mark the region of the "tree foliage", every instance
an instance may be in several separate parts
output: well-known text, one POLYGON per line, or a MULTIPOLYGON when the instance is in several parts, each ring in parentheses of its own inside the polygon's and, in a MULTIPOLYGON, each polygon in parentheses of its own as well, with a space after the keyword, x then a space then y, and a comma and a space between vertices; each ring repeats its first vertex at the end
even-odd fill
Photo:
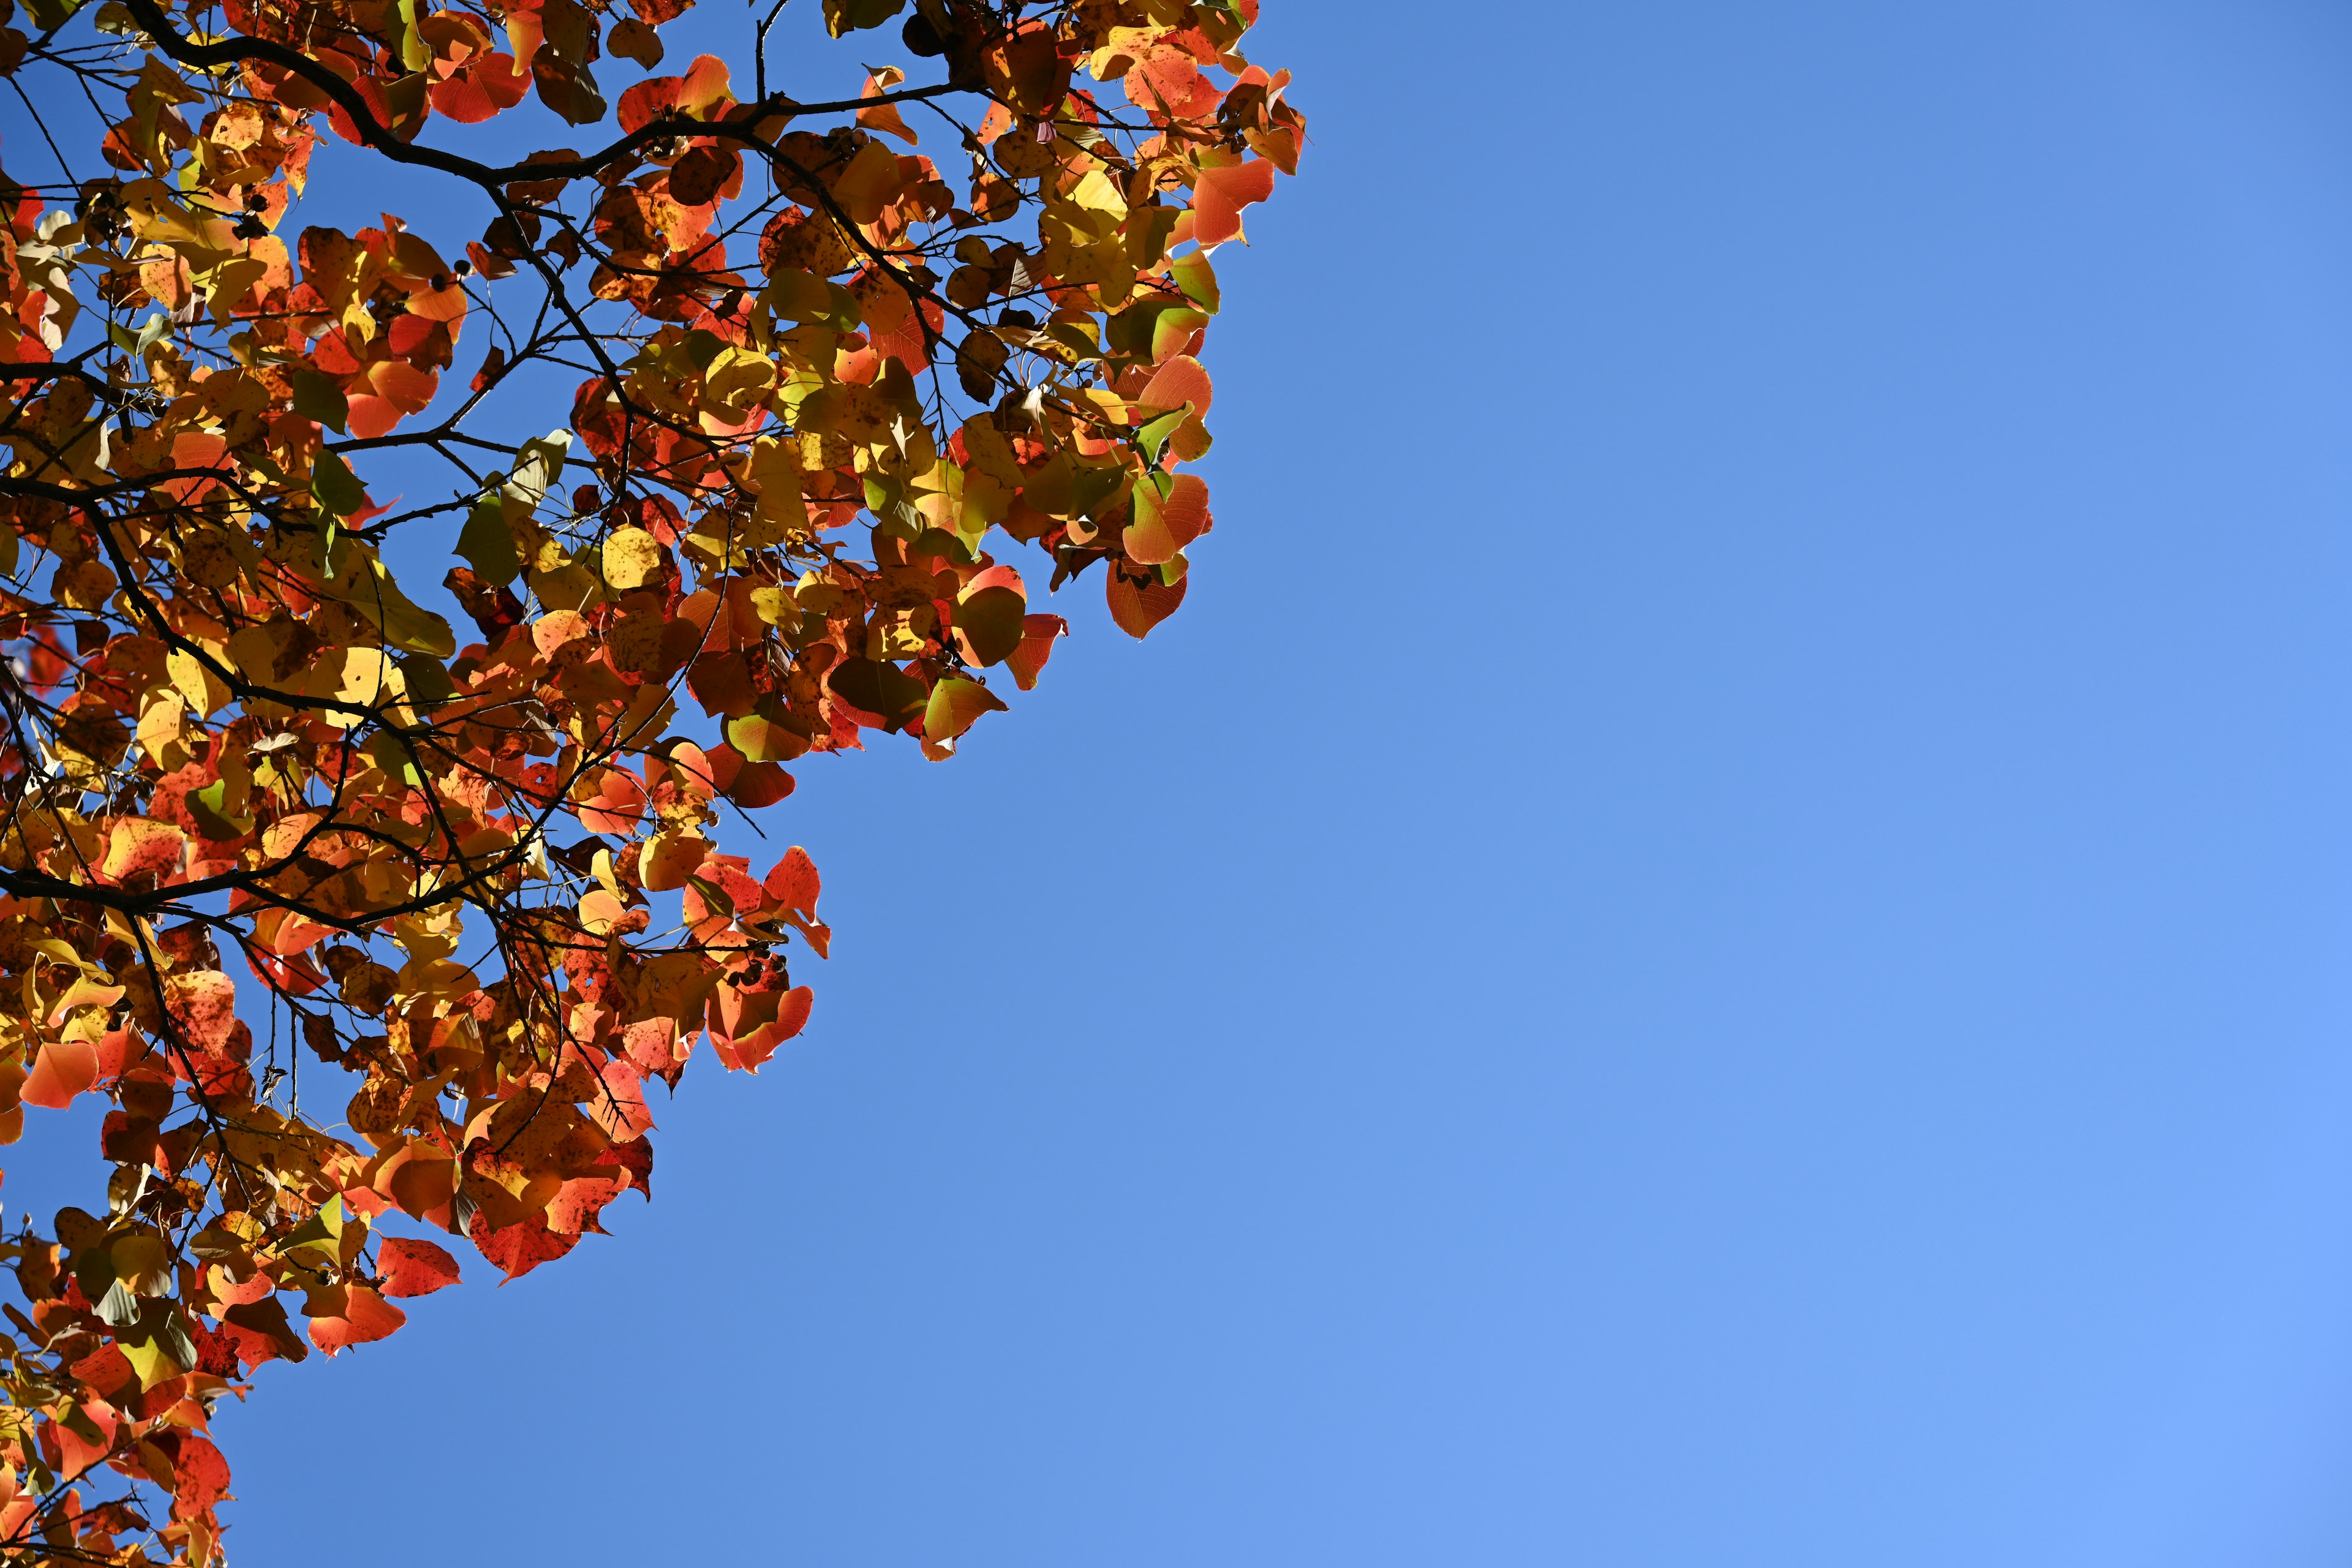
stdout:
POLYGON ((887 24, 919 69, 854 68, 834 101, 796 101, 769 82, 775 8, 748 17, 750 74, 708 55, 666 74, 663 33, 685 0, 26 0, 1 4, 0 71, 28 116, 9 162, 47 161, 57 184, 0 177, 0 1142, 41 1111, 102 1098, 106 1201, 0 1247, 26 1295, 0 1342, 0 1560, 203 1563, 216 1560, 228 1471, 207 1421, 261 1364, 384 1339, 473 1252, 507 1279, 562 1257, 653 1170, 647 1086, 674 1087, 698 1043, 729 1069, 756 1070, 811 1015, 790 955, 826 951, 816 867, 797 848, 764 867, 715 847, 719 816, 781 801, 793 759, 902 733, 936 760, 1038 676, 1066 628, 1003 551, 1056 589, 1094 571, 1117 625, 1139 637, 1179 606, 1210 510, 1198 476, 1213 388, 1197 355, 1220 299, 1214 254, 1297 161, 1304 124, 1273 76, 1239 53, 1256 0, 811 0, 848 60, 887 24), (430 194, 355 233, 301 221, 315 161, 320 178, 430 194), (436 476, 426 495, 389 497, 384 468, 436 476))

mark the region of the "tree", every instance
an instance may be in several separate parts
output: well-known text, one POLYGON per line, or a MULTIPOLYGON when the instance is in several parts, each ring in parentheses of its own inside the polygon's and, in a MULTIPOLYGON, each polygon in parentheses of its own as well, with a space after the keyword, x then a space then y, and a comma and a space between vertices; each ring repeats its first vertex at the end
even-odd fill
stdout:
POLYGON ((205 1563, 218 1556, 228 1473, 206 1416, 264 1363, 380 1340, 404 1321, 401 1301, 457 1282, 466 1246, 509 1279, 564 1256, 621 1194, 650 1188, 648 1084, 675 1087, 698 1043, 728 1068, 752 1071, 810 1015, 789 964, 794 939, 826 952, 817 870, 799 848, 761 872, 710 837, 721 810, 752 811, 793 787, 782 763, 856 747, 869 730, 946 757, 1011 686, 1028 690, 1067 628, 991 550, 1035 547, 1051 588, 1092 570, 1118 626, 1138 637, 1177 609, 1200 535, 1211 381, 1195 355, 1219 305, 1213 253, 1295 166, 1304 121, 1239 52, 1257 0, 821 0, 835 39, 889 24, 928 79, 866 70, 861 91, 797 103, 770 84, 770 38, 785 0, 754 18, 749 91, 709 55, 665 75, 661 30, 693 0, 0 0, 0 71, 31 117, 9 157, 53 162, 63 183, 0 182, 0 1142, 21 1134, 26 1110, 105 1102, 106 1201, 4 1246, 26 1304, 8 1306, 0 1410, 0 1560, 205 1563), (432 191, 430 225, 295 225, 314 156, 340 180, 394 165, 432 191), (473 129, 505 114, 535 140, 603 126, 609 54, 645 79, 622 90, 591 152, 562 147, 502 163, 473 129), (446 474, 446 500, 383 501, 382 465, 446 474), (447 607, 474 624, 467 644, 419 585, 419 563, 451 553, 447 607))

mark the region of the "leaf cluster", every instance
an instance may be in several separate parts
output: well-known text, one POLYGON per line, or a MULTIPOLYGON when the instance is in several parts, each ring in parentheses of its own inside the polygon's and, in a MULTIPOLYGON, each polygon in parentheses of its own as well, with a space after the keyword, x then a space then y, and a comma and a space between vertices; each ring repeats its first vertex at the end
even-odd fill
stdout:
POLYGON ((383 1340, 472 1252, 508 1279, 563 1256, 652 1174, 650 1085, 674 1088, 698 1047, 730 1070, 756 1071, 811 1016, 793 960, 827 952, 817 868, 795 847, 762 868, 717 847, 716 825, 789 795, 787 763, 896 734, 939 760, 1040 676, 1067 624, 1034 601, 1096 571, 1116 624, 1139 637, 1178 608, 1212 514, 1201 479, 1213 385, 1198 356, 1220 302, 1217 254, 1298 158, 1305 124, 1273 75, 1241 54, 1256 0, 817 0, 835 39, 890 25, 934 80, 880 68, 836 101, 801 102, 768 86, 772 8, 752 26, 750 79, 709 55, 666 74, 663 33, 689 0, 0 0, 0 74, 23 101, 59 179, 0 183, 0 1142, 36 1111, 102 1097, 106 1197, 0 1242, 24 1297, 0 1342, 0 1561, 211 1563, 230 1474, 207 1423, 263 1364, 383 1340), (321 169, 399 165, 447 189, 431 214, 346 231, 303 220, 305 189, 321 169), (468 128, 509 114, 578 129, 579 142, 499 164, 467 156, 468 128), (395 452, 446 474, 446 489, 400 510, 371 477, 395 452), (394 570, 439 553, 445 600, 394 570))

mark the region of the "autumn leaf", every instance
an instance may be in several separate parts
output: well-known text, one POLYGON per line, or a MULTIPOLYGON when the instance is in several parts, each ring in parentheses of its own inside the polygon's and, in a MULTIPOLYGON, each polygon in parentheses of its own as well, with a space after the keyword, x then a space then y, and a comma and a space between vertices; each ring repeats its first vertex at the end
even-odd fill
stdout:
POLYGON ((1204 169, 1198 177, 1193 202, 1194 225, 1192 238, 1206 248, 1243 236, 1242 212, 1244 206, 1268 200, 1274 192, 1275 166, 1264 159, 1252 159, 1226 167, 1204 169))
POLYGON ((891 25, 919 67, 887 67, 797 59, 787 100, 750 58, 614 82, 615 59, 656 70, 687 0, 631 0, 627 16, 563 0, 479 12, 328 0, 301 20, 173 0, 61 1, 0 32, 0 64, 69 184, 0 183, 0 360, 32 373, 0 382, 0 643, 15 691, 0 760, 12 806, 0 869, 0 1143, 77 1105, 98 1129, 98 1204, 12 1239, 18 1356, 0 1430, 0 1532, 83 1563, 206 1568, 220 1562, 229 1468, 203 1425, 225 1396, 266 1403, 278 1366, 398 1338, 408 1301, 457 1285, 467 1245, 508 1281, 562 1259, 628 1194, 650 1194, 656 1081, 679 1090, 697 1051, 752 1073, 808 1030, 831 941, 815 859, 796 847, 757 879, 734 837, 793 797, 796 769, 906 736, 936 761, 1039 681, 1070 623, 1044 601, 1097 569, 1115 624, 1139 637, 1178 610, 1210 534, 1207 340, 1238 274, 1210 258, 1297 167, 1306 132, 1284 76, 1241 58, 1255 0, 1091 0, 1084 6, 823 0, 835 38, 891 25), (329 137, 336 191, 425 192, 406 212, 326 222, 310 176, 329 137), (517 159, 512 112, 531 99, 581 133, 517 159), (920 133, 940 122, 975 128, 949 158, 920 133), (378 1236, 395 1213, 457 1240, 378 1236))
POLYGON ((391 1299, 425 1295, 459 1282, 459 1267, 451 1254, 436 1244, 421 1239, 387 1237, 380 1244, 378 1267, 383 1276, 381 1294, 391 1299))
POLYGON ((333 1289, 341 1298, 332 1312, 311 1315, 308 1333, 313 1344, 331 1356, 352 1345, 373 1342, 388 1337, 404 1324, 407 1315, 364 1284, 352 1283, 333 1289))

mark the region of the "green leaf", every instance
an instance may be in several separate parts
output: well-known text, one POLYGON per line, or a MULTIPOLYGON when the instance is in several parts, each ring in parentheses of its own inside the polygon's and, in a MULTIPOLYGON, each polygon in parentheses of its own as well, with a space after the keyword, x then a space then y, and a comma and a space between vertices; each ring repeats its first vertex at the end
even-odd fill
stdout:
POLYGON ((929 696, 924 715, 924 737, 936 746, 961 738, 984 712, 1004 710, 1007 705, 986 688, 975 682, 954 678, 940 679, 929 696))
POLYGON ((1149 359, 1155 357, 1157 344, 1164 338, 1205 323, 1206 317, 1177 299, 1163 297, 1139 300, 1106 319, 1106 342, 1111 353, 1149 359), (1163 320, 1171 319, 1163 329, 1163 320))
POLYGON ((1208 324, 1208 316, 1201 311, 1174 307, 1160 312, 1152 324, 1151 357, 1156 363, 1164 361, 1179 352, 1192 333, 1208 324))
POLYGON ((341 532, 340 520, 331 513, 322 513, 321 520, 315 531, 313 542, 313 563, 322 574, 331 577, 337 570, 338 546, 341 532))
POLYGON ((1193 405, 1188 402, 1180 408, 1154 418, 1139 428, 1136 437, 1137 444, 1150 463, 1157 464, 1166 444, 1191 416, 1193 405))
POLYGON ((1080 363, 1101 357, 1102 350, 1095 340, 1091 321, 1083 325, 1065 322, 1054 324, 1045 329, 1045 336, 1071 350, 1080 363))
POLYGON ((189 792, 184 800, 203 838, 218 842, 233 840, 250 831, 254 823, 252 816, 232 816, 226 812, 226 780, 217 780, 202 789, 189 792))
POLYGON ((436 706, 450 700, 456 696, 456 689, 446 667, 440 659, 417 654, 407 654, 397 658, 394 662, 401 672, 412 703, 421 708, 436 706))
POLYGON ((305 1223, 289 1233, 275 1248, 282 1256, 289 1257, 307 1251, 314 1254, 320 1262, 340 1261, 341 1243, 345 1225, 340 1197, 318 1211, 305 1223))
POLYGON ((859 658, 844 660, 828 673, 827 683, 835 692, 852 705, 882 720, 886 729, 896 731, 923 713, 929 694, 923 683, 889 663, 859 658))
POLYGON ((511 583, 520 573, 520 561, 499 493, 493 491, 478 499, 460 534, 456 552, 467 561, 479 580, 497 587, 511 583))
POLYGON ((348 399, 341 384, 337 380, 313 369, 297 368, 289 371, 293 411, 341 434, 348 434, 348 399))
POLYGON ((824 0, 823 11, 829 35, 837 39, 848 32, 877 27, 896 16, 904 8, 906 0, 824 0))
POLYGON ((183 1370, 194 1368, 198 1363, 198 1352, 175 1303, 159 1301, 142 1325, 150 1329, 150 1338, 183 1370))
POLYGON ((386 641, 398 649, 446 658, 454 655, 457 646, 448 621, 416 605, 399 588, 388 569, 380 560, 367 559, 367 574, 351 573, 353 581, 348 586, 340 581, 331 585, 332 591, 375 624, 386 641))
POLYGON ((864 488, 867 510, 877 519, 877 529, 887 535, 911 541, 919 537, 928 525, 922 513, 908 500, 905 483, 899 479, 877 468, 865 475, 864 488))
POLYGON ((84 6, 88 0, 26 0, 26 12, 43 32, 52 32, 61 27, 84 6))
POLYGON ((108 1289, 97 1306, 99 1317, 108 1324, 119 1328, 127 1327, 137 1321, 140 1310, 138 1297, 118 1279, 108 1289))
POLYGON ((366 503, 365 489, 343 458, 331 451, 321 450, 312 465, 312 494, 320 509, 337 518, 346 518, 360 510, 366 503))
POLYGON ((397 8, 397 35, 403 63, 410 72, 420 71, 432 63, 433 52, 422 38, 418 26, 416 0, 400 0, 397 8))
POLYGON ((525 443, 503 488, 507 497, 529 507, 537 508, 561 475, 572 437, 569 429, 558 429, 548 436, 525 443))
POLYGON ((971 546, 961 536, 940 529, 926 527, 912 542, 912 552, 917 554, 940 557, 960 565, 971 565, 976 563, 976 557, 971 546))
POLYGON ((748 760, 753 762, 771 762, 789 760, 805 747, 805 742, 769 718, 756 712, 731 720, 727 724, 727 740, 748 760))
POLYGON ((982 589, 959 603, 954 609, 954 626, 961 634, 973 663, 985 667, 1000 663, 1018 648, 1024 637, 1026 605, 1023 595, 1007 586, 997 585, 982 589))
POLYGON ((1097 467, 1080 465, 1074 469, 1071 487, 1075 512, 1087 517, 1098 517, 1120 493, 1128 471, 1122 467, 1097 467))
POLYGON ((1217 313, 1221 306, 1221 294, 1210 257, 1204 252, 1197 252, 1173 263, 1170 269, 1172 279, 1189 300, 1200 310, 1210 314, 1217 313))
POLYGON ((387 777, 402 780, 414 787, 423 788, 424 782, 398 736, 386 731, 380 731, 368 742, 367 751, 371 758, 387 777))

